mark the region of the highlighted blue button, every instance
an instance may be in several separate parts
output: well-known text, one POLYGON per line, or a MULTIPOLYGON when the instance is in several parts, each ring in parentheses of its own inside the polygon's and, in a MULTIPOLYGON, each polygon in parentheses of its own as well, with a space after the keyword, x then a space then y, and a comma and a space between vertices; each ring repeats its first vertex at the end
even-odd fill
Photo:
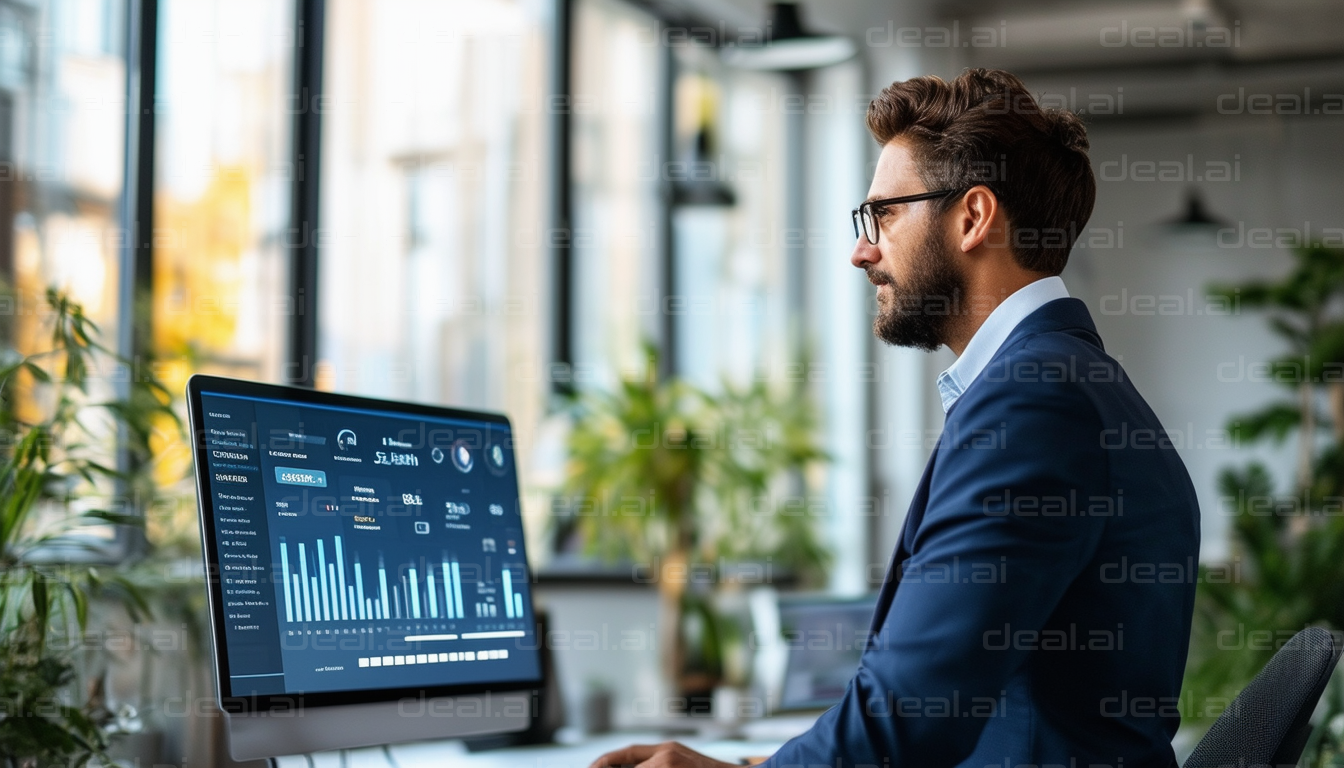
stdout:
POLYGON ((276 481, 282 484, 315 487, 327 487, 326 472, 319 470, 290 468, 286 467, 275 467, 276 481))

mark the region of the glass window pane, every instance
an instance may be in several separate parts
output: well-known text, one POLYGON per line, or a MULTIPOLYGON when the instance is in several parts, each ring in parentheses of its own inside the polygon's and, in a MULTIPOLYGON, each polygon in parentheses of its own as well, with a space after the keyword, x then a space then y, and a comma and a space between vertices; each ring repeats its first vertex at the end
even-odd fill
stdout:
POLYGON ((580 0, 573 6, 572 175, 574 294, 574 373, 577 385, 612 386, 622 371, 640 371, 644 363, 640 345, 644 340, 659 341, 660 331, 662 211, 660 197, 660 136, 664 135, 662 99, 663 63, 656 19, 621 0, 580 0))
MULTIPOLYGON (((123 189, 126 72, 124 50, 124 4, 116 0, 0 0, 0 295, 0 344, 27 355, 50 349, 51 316, 45 301, 46 288, 57 287, 81 305, 100 330, 99 342, 116 347, 120 251, 119 210, 123 189)), ((17 377, 4 406, 28 423, 51 417, 51 402, 26 377, 17 377)), ((87 457, 111 464, 116 429, 109 419, 84 418, 82 425, 89 432, 79 440, 92 448, 87 457)), ((71 488, 71 508, 104 508, 111 483, 98 483, 98 488, 71 488)), ((69 511, 63 504, 39 502, 36 525, 39 529, 67 518, 69 511)), ((90 382, 90 400, 99 402, 114 395, 111 379, 94 372, 90 382)), ((114 535, 110 526, 95 526, 75 533, 108 540, 114 535)))
MULTIPOLYGON (((290 148, 294 7, 288 0, 160 0, 157 56, 152 324, 158 371, 171 391, 180 394, 189 375, 198 371, 280 383, 288 325, 294 309, 288 301, 287 244, 291 176, 290 148)), ((155 453, 154 476, 162 488, 174 483, 180 501, 148 519, 151 537, 160 545, 190 542, 197 534, 188 445, 165 429, 155 453)))
POLYGON ((332 0, 328 2, 322 168, 318 387, 337 391, 501 410, 509 413, 524 444, 544 405, 547 387, 542 375, 548 320, 545 172, 547 52, 543 4, 518 0, 332 0))
POLYGON ((100 0, 46 0, 23 3, 0 0, 0 222, 0 278, 14 294, 12 311, 3 312, 5 331, 22 352, 36 351, 45 340, 42 324, 43 293, 48 286, 60 286, 85 307, 111 345, 116 337, 119 243, 117 215, 123 185, 125 73, 123 3, 100 0))
POLYGON ((675 50, 678 72, 675 85, 674 154, 687 171, 673 179, 678 190, 671 218, 675 290, 681 310, 676 316, 676 372, 698 385, 714 391, 725 378, 739 385, 781 371, 794 362, 798 308, 789 308, 790 278, 786 245, 786 117, 783 106, 789 85, 784 75, 724 68, 713 49, 684 45, 675 50))
POLYGON ((291 2, 272 0, 168 0, 159 4, 154 261, 154 336, 157 349, 168 356, 193 361, 176 369, 169 384, 178 389, 190 372, 201 371, 279 382, 289 319, 286 246, 292 166, 288 157, 292 114, 290 101, 294 10, 291 2))

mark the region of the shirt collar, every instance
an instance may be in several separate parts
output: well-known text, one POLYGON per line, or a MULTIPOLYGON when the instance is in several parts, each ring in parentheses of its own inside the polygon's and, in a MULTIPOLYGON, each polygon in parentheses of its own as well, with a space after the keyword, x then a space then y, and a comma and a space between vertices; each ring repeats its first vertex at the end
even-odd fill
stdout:
POLYGON ((986 366, 1017 325, 1030 314, 1048 302, 1069 296, 1066 286, 1058 275, 1040 279, 1020 288, 1001 302, 990 314, 977 330, 958 359, 937 377, 937 383, 945 414, 986 366))

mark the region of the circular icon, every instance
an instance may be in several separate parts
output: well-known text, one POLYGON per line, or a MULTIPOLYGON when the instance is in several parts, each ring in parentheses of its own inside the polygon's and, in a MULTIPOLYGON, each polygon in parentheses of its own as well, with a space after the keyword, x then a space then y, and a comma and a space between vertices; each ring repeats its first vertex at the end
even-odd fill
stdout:
POLYGON ((503 442, 492 437, 487 443, 484 451, 486 468, 494 475, 501 476, 505 474, 510 456, 503 442))
POLYGON ((460 471, 464 473, 470 472, 473 466, 474 461, 465 440, 458 440, 451 446, 451 456, 454 466, 460 471))
POLYGON ((431 455, 432 460, 437 464, 442 463, 445 457, 443 451, 437 446, 432 448, 431 455))
POLYGON ((340 450, 345 451, 356 446, 357 442, 356 434, 351 429, 343 429, 338 432, 336 440, 338 446, 340 450))

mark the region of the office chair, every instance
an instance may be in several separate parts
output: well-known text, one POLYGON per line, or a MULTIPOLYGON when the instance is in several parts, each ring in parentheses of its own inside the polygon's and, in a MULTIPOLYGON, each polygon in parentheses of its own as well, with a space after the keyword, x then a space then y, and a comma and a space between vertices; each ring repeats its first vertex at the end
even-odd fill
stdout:
POLYGON ((1309 719, 1328 682, 1344 648, 1326 629, 1309 626, 1291 638, 1245 688, 1241 691, 1204 736, 1184 764, 1184 768, 1220 768, 1224 766, 1296 766, 1312 729, 1309 719))

